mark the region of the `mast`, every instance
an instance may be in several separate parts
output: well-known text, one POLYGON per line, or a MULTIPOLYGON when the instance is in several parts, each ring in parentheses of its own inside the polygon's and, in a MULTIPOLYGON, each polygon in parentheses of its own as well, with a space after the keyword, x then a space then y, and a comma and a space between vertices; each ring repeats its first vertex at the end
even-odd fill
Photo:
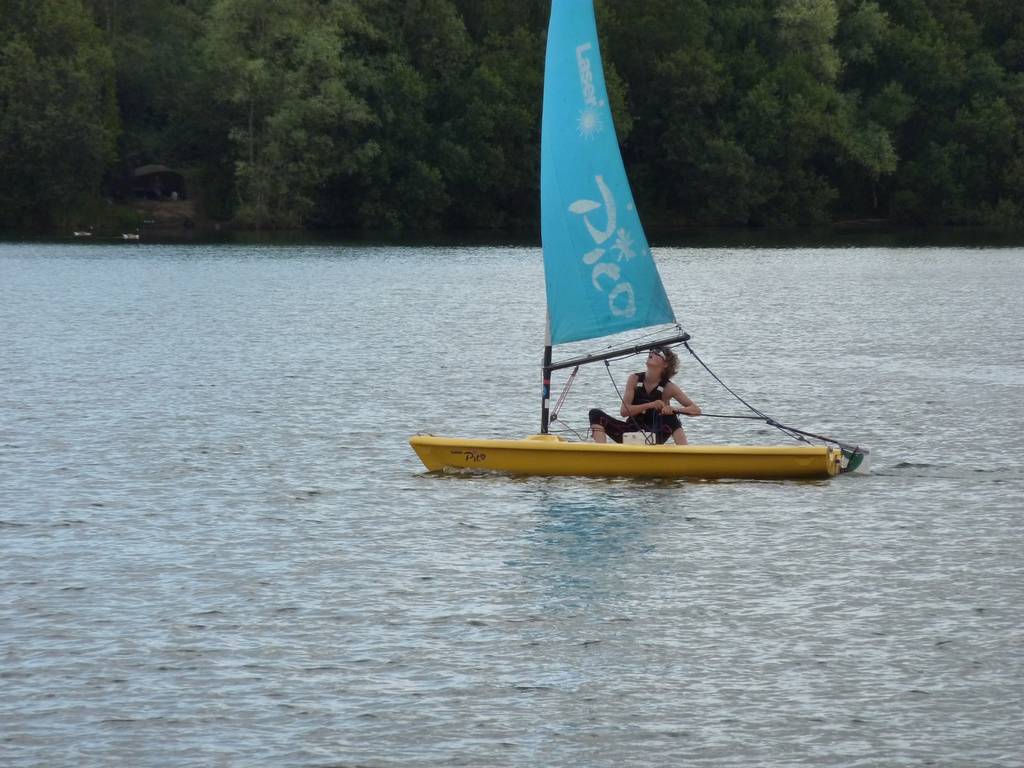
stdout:
POLYGON ((552 347, 550 335, 550 329, 549 314, 546 314, 545 331, 545 342, 542 366, 542 395, 541 418, 541 429, 540 434, 548 434, 549 418, 550 380, 551 375, 552 353, 552 347))

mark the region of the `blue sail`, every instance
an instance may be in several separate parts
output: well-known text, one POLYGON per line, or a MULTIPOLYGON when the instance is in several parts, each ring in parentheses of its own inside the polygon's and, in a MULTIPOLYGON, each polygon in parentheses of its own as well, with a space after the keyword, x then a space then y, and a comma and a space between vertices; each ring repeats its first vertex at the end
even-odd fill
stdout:
POLYGON ((550 337, 551 344, 594 338, 648 326, 675 322, 675 317, 655 265, 631 193, 618 146, 604 80, 592 0, 553 0, 547 41, 542 128, 541 173, 541 219, 550 337))

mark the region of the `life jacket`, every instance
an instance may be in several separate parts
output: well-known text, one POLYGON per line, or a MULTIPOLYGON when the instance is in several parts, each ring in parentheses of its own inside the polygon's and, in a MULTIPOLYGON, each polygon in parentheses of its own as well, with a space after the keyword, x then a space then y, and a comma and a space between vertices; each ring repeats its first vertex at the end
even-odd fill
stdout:
MULTIPOLYGON (((646 372, 638 372, 637 377, 637 383, 634 391, 633 404, 638 405, 649 403, 659 400, 665 401, 664 389, 669 382, 668 377, 663 377, 657 386, 652 391, 648 392, 645 386, 645 378, 646 372)), ((653 410, 648 410, 635 417, 640 424, 646 427, 653 427, 656 417, 661 415, 653 410)))

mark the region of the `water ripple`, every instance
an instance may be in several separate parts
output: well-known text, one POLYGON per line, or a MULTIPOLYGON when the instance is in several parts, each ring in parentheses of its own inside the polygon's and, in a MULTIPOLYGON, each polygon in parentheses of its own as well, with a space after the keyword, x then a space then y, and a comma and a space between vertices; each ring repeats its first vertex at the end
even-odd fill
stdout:
MULTIPOLYGON (((271 766, 632 765, 752 766, 1020 765, 1022 708, 1021 423, 1008 404, 1022 399, 1022 262, 1019 251, 726 251, 658 250, 663 275, 699 350, 724 378, 783 420, 860 440, 875 451, 875 475, 809 483, 644 481, 425 474, 405 442, 412 433, 528 434, 536 425, 537 340, 543 337, 542 279, 536 249, 484 249, 0 246, 0 600, 3 765, 271 766), (822 329, 834 317, 860 319, 836 339, 822 329), (950 314, 958 316, 960 342, 939 343, 950 314), (792 285, 814 286, 797 306, 782 299, 792 285), (510 300, 510 286, 536 286, 510 300)), ((692 440, 776 442, 774 431, 694 420, 692 440)), ((580 380, 570 420, 612 397, 604 371, 580 380)), ((733 404, 687 363, 682 374, 688 393, 715 411, 733 404)))

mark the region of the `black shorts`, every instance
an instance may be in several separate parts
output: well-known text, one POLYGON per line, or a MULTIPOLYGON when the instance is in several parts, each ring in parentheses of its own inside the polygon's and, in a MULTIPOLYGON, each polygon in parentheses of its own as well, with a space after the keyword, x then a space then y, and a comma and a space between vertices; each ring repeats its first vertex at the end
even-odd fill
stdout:
POLYGON ((677 415, 666 416, 659 414, 635 418, 625 421, 620 420, 610 416, 600 409, 593 409, 588 413, 591 426, 601 426, 605 432, 614 442, 622 443, 624 434, 630 432, 637 432, 642 430, 654 434, 657 444, 663 444, 670 438, 675 430, 681 428, 681 423, 677 415))

